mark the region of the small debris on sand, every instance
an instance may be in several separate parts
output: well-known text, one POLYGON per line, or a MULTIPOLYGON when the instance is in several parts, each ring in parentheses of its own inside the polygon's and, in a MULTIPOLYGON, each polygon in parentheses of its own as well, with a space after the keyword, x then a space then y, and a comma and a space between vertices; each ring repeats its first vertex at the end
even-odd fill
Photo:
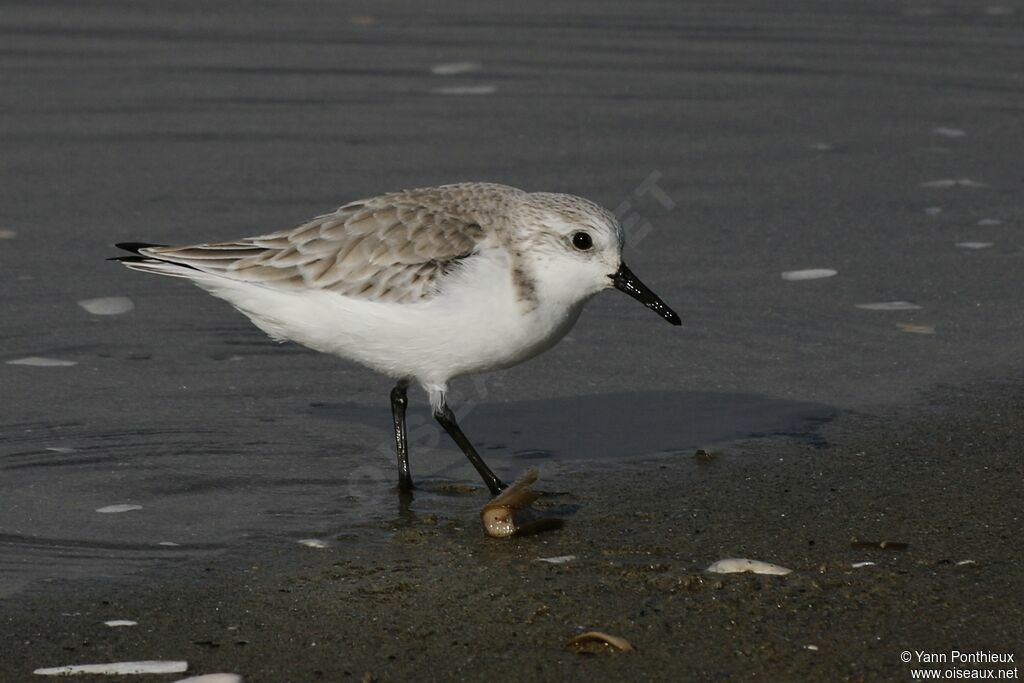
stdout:
POLYGON ((706 572, 723 574, 732 573, 750 573, 772 575, 786 575, 792 572, 791 569, 778 565, 761 561, 743 558, 727 558, 715 562, 707 568, 706 572))
POLYGON ((134 303, 130 298, 121 296, 116 296, 112 297, 105 297, 86 299, 78 301, 78 305, 93 315, 119 315, 129 312, 135 308, 134 303))
POLYGON ((885 540, 879 541, 862 541, 855 538, 850 540, 850 547, 854 549, 864 549, 897 550, 904 550, 908 548, 910 544, 903 542, 898 542, 885 540))
POLYGON ((143 509, 144 506, 132 504, 116 504, 114 505, 107 506, 94 510, 99 513, 112 514, 121 513, 143 509))
POLYGON ((610 651, 629 652, 636 651, 631 643, 624 638, 598 631, 589 631, 576 636, 568 641, 567 645, 582 654, 593 654, 610 651))
POLYGON ((153 674, 160 674, 181 673, 187 671, 188 663, 184 661, 157 661, 149 660, 95 664, 73 665, 36 669, 33 673, 37 675, 60 676, 89 674, 110 675, 153 674))
POLYGON ((67 360, 43 357, 32 356, 6 361, 6 364, 37 367, 68 367, 77 365, 77 361, 71 361, 67 360))
POLYGON ((781 274, 782 279, 789 281, 797 281, 817 279, 832 277, 838 274, 837 270, 825 268, 816 268, 814 269, 807 269, 790 271, 786 271, 781 274))

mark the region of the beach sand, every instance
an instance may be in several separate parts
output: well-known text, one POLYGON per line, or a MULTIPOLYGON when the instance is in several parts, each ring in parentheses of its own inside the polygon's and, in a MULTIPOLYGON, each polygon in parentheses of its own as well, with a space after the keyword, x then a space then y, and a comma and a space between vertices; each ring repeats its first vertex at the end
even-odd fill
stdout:
POLYGON ((151 659, 187 660, 192 673, 235 671, 249 681, 460 680, 909 680, 902 651, 1020 651, 1023 309, 1020 305, 1023 12, 1016 4, 870 2, 840 7, 815 3, 519 3, 515 11, 468 2, 357 4, 103 2, 19 2, 0 8, 0 178, 0 680, 27 681, 38 666, 151 659), (617 212, 628 231, 626 262, 684 321, 675 329, 618 292, 597 296, 564 342, 526 365, 454 384, 462 426, 500 476, 509 479, 538 466, 544 505, 567 520, 562 531, 502 542, 484 538, 477 518, 486 496, 466 461, 428 418, 421 391, 411 393, 412 472, 420 488, 410 507, 397 503, 386 379, 347 363, 268 340, 239 314, 187 284, 128 272, 107 260, 119 241, 189 243, 271 232, 381 191, 483 179, 586 196, 617 212), (787 576, 707 575, 704 568, 729 556, 775 563, 794 570, 787 576), (624 637, 637 652, 579 654, 566 642, 589 629, 624 637), (906 543, 903 550, 853 547, 851 541, 906 543))

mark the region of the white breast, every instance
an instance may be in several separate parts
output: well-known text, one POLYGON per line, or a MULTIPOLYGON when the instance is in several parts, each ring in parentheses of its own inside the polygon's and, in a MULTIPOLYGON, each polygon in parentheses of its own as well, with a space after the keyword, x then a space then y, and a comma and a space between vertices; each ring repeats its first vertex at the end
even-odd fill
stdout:
POLYGON ((503 251, 495 250, 467 259, 438 296, 424 302, 404 304, 357 299, 326 291, 287 292, 221 279, 196 278, 197 284, 233 304, 273 338, 294 341, 319 351, 350 359, 393 377, 413 377, 426 386, 442 386, 456 376, 517 364, 551 347, 572 328, 584 304, 553 304, 542 297, 532 309, 519 300, 511 275, 508 258, 503 251))

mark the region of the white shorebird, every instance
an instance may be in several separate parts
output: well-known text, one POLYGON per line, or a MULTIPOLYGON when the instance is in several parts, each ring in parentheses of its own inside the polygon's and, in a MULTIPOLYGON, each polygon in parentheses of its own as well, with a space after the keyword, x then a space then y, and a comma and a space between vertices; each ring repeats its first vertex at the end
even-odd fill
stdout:
POLYGON ((623 231, 613 215, 587 199, 565 194, 531 193, 498 184, 464 183, 392 193, 350 203, 290 230, 228 242, 175 247, 138 243, 117 244, 135 255, 116 258, 130 269, 185 278, 232 304, 275 340, 288 340, 360 363, 398 380, 391 394, 401 491, 412 490, 405 425, 408 384, 414 379, 427 390, 434 416, 470 460, 494 495, 505 488, 462 432, 445 400, 449 380, 463 375, 511 366, 547 350, 570 330, 590 296, 612 286, 624 291, 678 326, 680 318, 632 274, 622 260, 623 231))

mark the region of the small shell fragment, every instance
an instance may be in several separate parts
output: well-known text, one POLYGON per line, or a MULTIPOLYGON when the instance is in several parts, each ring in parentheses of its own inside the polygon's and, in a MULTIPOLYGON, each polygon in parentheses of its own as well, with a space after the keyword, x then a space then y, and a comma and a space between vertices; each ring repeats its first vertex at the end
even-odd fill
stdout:
POLYGON ((905 323, 897 323, 896 326, 901 331, 910 333, 931 335, 935 333, 935 329, 933 326, 909 324, 905 323))
POLYGON ((966 241, 962 242, 957 242, 955 246, 959 248, 965 249, 978 250, 992 247, 995 244, 991 242, 971 241, 966 241))
POLYGON ((922 308, 921 306, 907 301, 897 300, 899 301, 874 302, 870 303, 856 304, 856 308, 864 310, 877 311, 901 311, 918 310, 922 308))
POLYGON ((851 568, 862 568, 876 565, 876 563, 872 561, 863 561, 857 562, 851 564, 851 568))
POLYGON ((105 625, 109 627, 126 627, 133 626, 137 625, 137 622, 132 620, 109 620, 104 622, 105 625))
POLYGON ((71 361, 67 360, 43 357, 32 356, 6 361, 6 364, 37 367, 68 367, 77 365, 77 361, 71 361))
POLYGON ((181 673, 187 671, 188 663, 184 661, 160 661, 148 660, 146 661, 136 661, 95 664, 71 665, 36 669, 33 673, 37 675, 60 676, 87 674, 112 675, 147 674, 160 674, 181 673))
POLYGON ((143 509, 143 506, 134 504, 116 504, 114 505, 107 506, 94 510, 99 513, 112 514, 121 513, 143 509))
POLYGON ((707 568, 706 572, 723 574, 732 573, 742 573, 749 572, 757 574, 776 575, 786 575, 792 572, 791 569, 778 565, 761 561, 743 558, 727 558, 715 562, 707 568))
POLYGON ((582 653, 594 653, 611 650, 623 652, 632 652, 636 650, 629 641, 621 637, 598 631, 590 631, 578 635, 568 641, 567 645, 582 653))
POLYGON ((537 558, 537 561, 552 564, 568 564, 576 559, 576 555, 565 555, 563 556, 545 557, 537 558))
POLYGON ((213 673, 176 680, 174 683, 243 683, 243 679, 241 675, 230 673, 213 673))
POLYGON ((112 297, 105 297, 86 299, 78 301, 78 305, 93 315, 119 315, 129 312, 135 308, 134 303, 130 298, 122 296, 116 296, 112 297))
POLYGON ((813 269, 807 269, 790 271, 786 271, 781 274, 782 279, 789 281, 799 281, 826 278, 837 275, 838 271, 826 268, 817 268, 813 269))
POLYGON ((298 541, 298 543, 307 547, 318 549, 324 549, 328 547, 327 543, 321 540, 317 539, 302 539, 298 541))
POLYGON ((559 528, 564 524, 562 519, 540 517, 538 512, 530 506, 540 495, 529 488, 538 478, 537 469, 531 469, 481 509, 481 522, 487 535, 496 538, 506 538, 516 535, 525 535, 559 528))

